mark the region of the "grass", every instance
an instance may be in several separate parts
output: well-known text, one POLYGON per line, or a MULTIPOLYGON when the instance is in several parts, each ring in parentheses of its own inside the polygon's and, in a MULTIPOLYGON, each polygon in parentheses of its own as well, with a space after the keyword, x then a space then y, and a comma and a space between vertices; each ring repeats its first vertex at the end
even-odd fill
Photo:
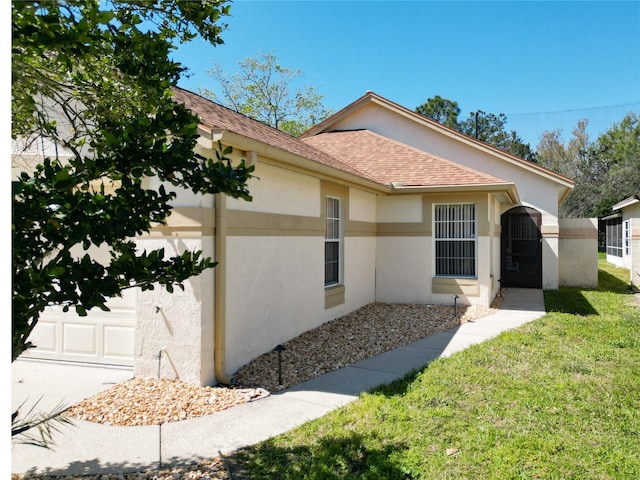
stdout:
POLYGON ((546 315, 538 320, 445 359, 436 360, 423 369, 396 382, 362 395, 358 401, 280 436, 237 453, 230 461, 241 478, 274 479, 632 479, 640 479, 640 307, 632 305, 628 271, 611 266, 599 259, 599 289, 587 290, 568 288, 545 292, 546 315))

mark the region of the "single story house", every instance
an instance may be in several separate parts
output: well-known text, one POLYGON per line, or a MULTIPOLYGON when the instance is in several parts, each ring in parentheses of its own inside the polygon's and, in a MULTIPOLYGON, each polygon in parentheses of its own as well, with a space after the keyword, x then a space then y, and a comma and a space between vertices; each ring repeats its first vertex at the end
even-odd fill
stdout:
POLYGON ((502 286, 555 289, 562 285, 597 286, 597 228, 595 219, 560 220, 557 209, 574 187, 570 179, 456 132, 370 91, 297 139, 185 90, 175 88, 175 98, 200 116, 198 151, 212 157, 219 143, 233 148, 231 159, 255 165, 255 177, 249 184, 252 202, 180 191, 167 223, 136 239, 140 248, 164 247, 169 253, 198 248, 219 263, 217 267, 187 281, 187 289, 169 294, 163 289, 132 293, 112 303, 112 312, 93 312, 83 318, 53 309, 44 316, 32 339, 39 347, 26 355, 76 361, 132 365, 136 376, 162 376, 204 385, 233 382, 235 372, 251 360, 291 338, 372 302, 452 304, 455 294, 459 303, 489 305, 502 286))
POLYGON ((606 259, 610 263, 630 270, 630 281, 633 286, 640 287, 640 194, 636 194, 614 205, 612 209, 615 213, 602 219, 606 226, 606 259))

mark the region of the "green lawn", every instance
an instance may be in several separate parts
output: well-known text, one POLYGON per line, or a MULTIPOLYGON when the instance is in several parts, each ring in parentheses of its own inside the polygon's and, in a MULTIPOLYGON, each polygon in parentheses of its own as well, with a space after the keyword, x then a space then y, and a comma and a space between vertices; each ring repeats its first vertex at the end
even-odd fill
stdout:
POLYGON ((640 307, 633 305, 627 270, 611 267, 601 259, 598 290, 565 289, 544 293, 547 313, 543 318, 450 357, 432 362, 428 367, 397 382, 363 395, 358 401, 278 437, 238 453, 229 459, 235 478, 270 479, 511 479, 523 478, 562 479, 640 479, 640 307))

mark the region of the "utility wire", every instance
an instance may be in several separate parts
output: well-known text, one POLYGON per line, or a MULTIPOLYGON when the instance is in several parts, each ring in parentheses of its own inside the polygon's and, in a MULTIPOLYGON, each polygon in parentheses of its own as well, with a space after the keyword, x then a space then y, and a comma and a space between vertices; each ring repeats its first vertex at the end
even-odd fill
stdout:
POLYGON ((540 115, 557 114, 563 113, 578 112, 598 110, 602 110, 614 108, 625 107, 629 106, 640 105, 640 101, 636 101, 636 102, 598 107, 594 107, 575 109, 571 109, 555 111, 538 112, 518 113, 510 113, 504 114, 508 117, 519 116, 540 115))

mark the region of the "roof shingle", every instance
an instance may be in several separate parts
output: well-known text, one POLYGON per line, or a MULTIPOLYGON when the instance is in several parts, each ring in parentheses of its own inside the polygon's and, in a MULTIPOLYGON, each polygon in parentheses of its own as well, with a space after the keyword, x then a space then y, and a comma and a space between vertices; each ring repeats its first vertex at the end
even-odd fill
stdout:
POLYGON ((286 133, 220 105, 199 95, 180 88, 174 87, 173 92, 175 101, 183 104, 190 110, 199 116, 202 123, 210 128, 226 130, 264 143, 275 148, 298 155, 304 158, 321 163, 348 173, 371 180, 366 174, 345 163, 333 157, 329 154, 286 133))
POLYGON ((447 186, 504 184, 508 182, 450 161, 380 135, 368 130, 350 130, 329 132, 307 137, 303 141, 349 164, 368 175, 379 183, 389 185, 396 183, 406 186, 447 186))

